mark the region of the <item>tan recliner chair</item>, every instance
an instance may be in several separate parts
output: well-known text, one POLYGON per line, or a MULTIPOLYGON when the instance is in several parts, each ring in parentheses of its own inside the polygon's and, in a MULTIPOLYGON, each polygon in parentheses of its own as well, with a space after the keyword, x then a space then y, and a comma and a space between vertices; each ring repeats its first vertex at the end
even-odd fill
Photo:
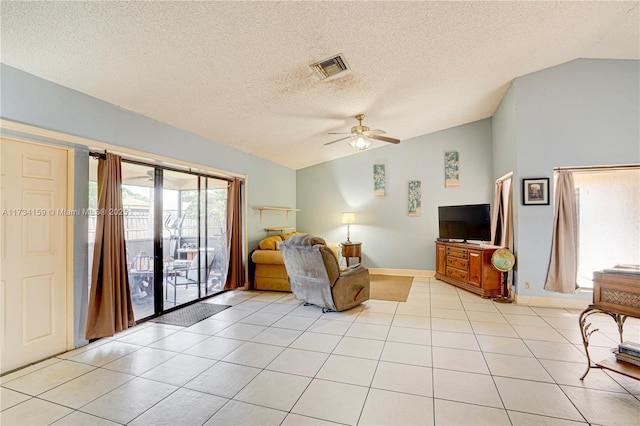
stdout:
POLYGON ((292 236, 284 242, 280 246, 291 289, 296 298, 303 301, 307 304, 312 304, 323 308, 323 311, 342 311, 353 307, 369 299, 370 281, 368 269, 359 263, 341 271, 335 254, 326 244, 323 239, 304 234, 292 236))

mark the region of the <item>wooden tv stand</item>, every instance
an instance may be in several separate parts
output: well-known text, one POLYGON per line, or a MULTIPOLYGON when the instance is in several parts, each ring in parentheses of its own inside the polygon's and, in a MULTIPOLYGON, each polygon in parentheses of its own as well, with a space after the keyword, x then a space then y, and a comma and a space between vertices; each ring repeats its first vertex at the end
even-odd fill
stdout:
POLYGON ((436 271, 435 278, 477 294, 484 298, 503 296, 503 280, 502 273, 494 268, 491 263, 492 254, 501 247, 488 245, 477 245, 462 243, 436 241, 436 271))

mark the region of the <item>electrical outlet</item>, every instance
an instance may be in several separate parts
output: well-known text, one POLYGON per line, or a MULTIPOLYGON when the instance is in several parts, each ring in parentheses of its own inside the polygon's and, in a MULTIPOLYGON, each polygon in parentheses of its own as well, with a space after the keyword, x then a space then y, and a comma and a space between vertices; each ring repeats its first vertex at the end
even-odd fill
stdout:
POLYGON ((525 289, 529 290, 530 288, 531 290, 531 286, 530 282, 526 281, 528 282, 525 282, 525 289))

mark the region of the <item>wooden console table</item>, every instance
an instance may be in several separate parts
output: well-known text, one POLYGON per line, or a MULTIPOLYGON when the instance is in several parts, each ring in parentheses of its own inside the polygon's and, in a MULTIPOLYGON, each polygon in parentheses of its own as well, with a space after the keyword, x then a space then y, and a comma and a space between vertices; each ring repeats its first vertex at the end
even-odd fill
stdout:
POLYGON ((640 367, 622 361, 618 361, 614 354, 599 362, 595 362, 593 367, 589 351, 589 341, 591 334, 599 330, 595 329, 590 330, 592 324, 587 322, 587 317, 599 313, 609 315, 617 324, 621 344, 623 340, 623 330, 624 324, 628 317, 640 318, 640 276, 621 273, 594 272, 594 288, 593 303, 584 310, 579 317, 579 323, 588 364, 585 372, 580 380, 584 379, 591 368, 605 368, 636 379, 640 380, 640 367))
POLYGON ((436 271, 435 278, 477 294, 484 298, 503 296, 503 276, 501 272, 491 266, 491 258, 493 253, 501 247, 488 245, 478 245, 437 241, 436 246, 436 271))

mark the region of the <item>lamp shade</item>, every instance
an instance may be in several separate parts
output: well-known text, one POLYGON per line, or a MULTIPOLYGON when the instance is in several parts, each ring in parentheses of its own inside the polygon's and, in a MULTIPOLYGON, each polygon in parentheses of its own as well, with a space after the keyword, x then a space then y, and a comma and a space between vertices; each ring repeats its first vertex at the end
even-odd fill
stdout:
POLYGON ((341 223, 346 224, 355 224, 356 222, 356 216, 355 212, 343 212, 342 214, 342 218, 341 223))

